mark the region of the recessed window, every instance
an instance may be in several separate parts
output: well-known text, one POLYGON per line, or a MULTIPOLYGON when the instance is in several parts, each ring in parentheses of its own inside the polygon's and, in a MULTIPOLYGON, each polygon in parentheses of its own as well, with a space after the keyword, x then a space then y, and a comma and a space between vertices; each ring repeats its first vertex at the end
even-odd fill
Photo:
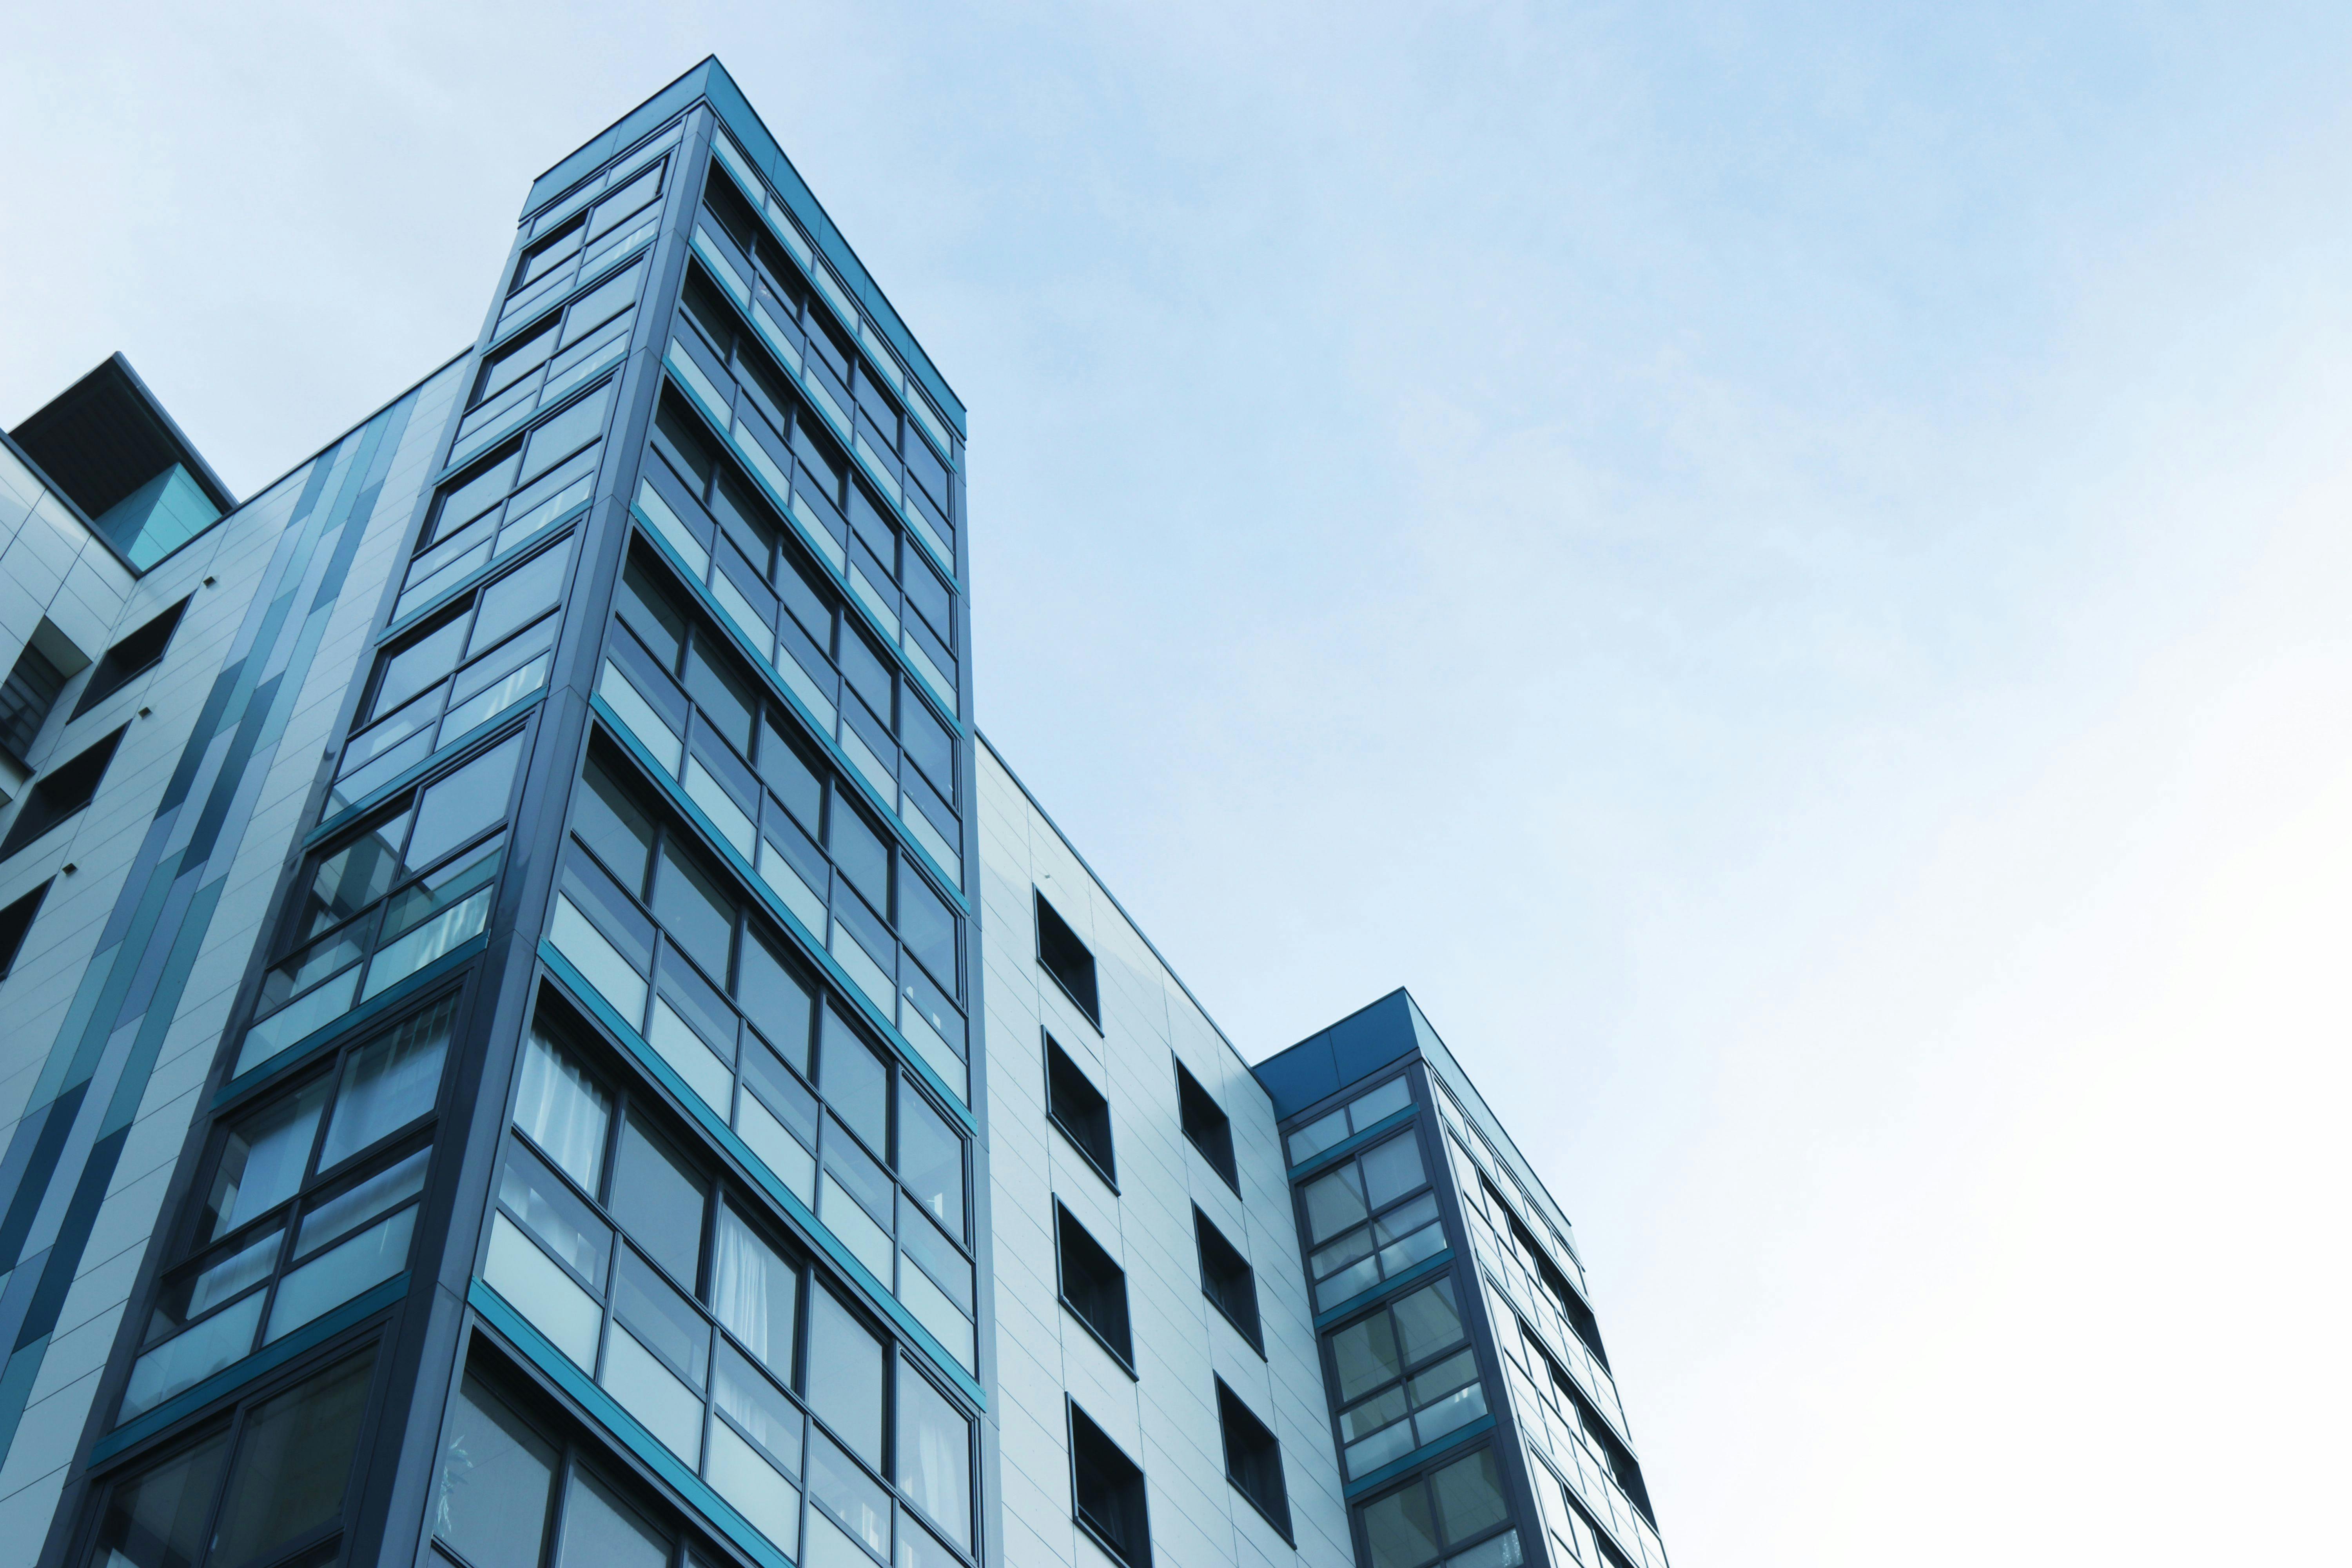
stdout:
POLYGON ((1203 1293, 1262 1355, 1263 1350, 1259 1316, 1253 1269, 1243 1254, 1223 1235, 1197 1206, 1194 1215, 1203 1293))
POLYGON ((1035 900, 1039 963, 1097 1028, 1100 1029, 1100 1011, 1094 954, 1040 893, 1035 900))
POLYGON ((0 860, 7 858, 89 805, 125 731, 120 728, 40 778, 28 792, 5 840, 0 840, 0 860))
POLYGON ((1106 1097, 1049 1034, 1045 1037, 1048 1118, 1115 1189, 1116 1182, 1109 1108, 1106 1097))
POLYGON ((1075 1514, 1077 1520, 1107 1552, 1129 1568, 1148 1568, 1150 1559, 1144 1475, 1132 1460, 1074 1403, 1069 1406, 1075 1514))
POLYGON ((4 980, 12 970, 30 926, 51 883, 45 881, 30 892, 0 910, 0 980, 4 980))
POLYGON ((72 714, 76 717, 96 706, 161 660, 189 602, 184 598, 116 642, 102 655, 72 714))
MULTIPOLYGON (((44 619, 34 638, 25 646, 0 688, 0 745, 21 761, 27 755, 73 670, 58 661, 67 646, 61 634, 55 634, 52 625, 44 619)), ((77 658, 72 668, 80 668, 77 658)))
POLYGON ((1178 1061, 1176 1068, 1181 1121, 1184 1135, 1227 1184, 1238 1193, 1238 1181, 1229 1119, 1206 1089, 1178 1061))
POLYGON ((1518 1323, 1519 1341, 1514 1359, 1529 1376, 1529 1385, 1573 1428, 1580 1429, 1588 1447, 1601 1456, 1612 1479, 1654 1526, 1655 1520, 1637 1460, 1598 1408, 1526 1322, 1518 1323))
POLYGON ((1132 1370, 1133 1359, 1124 1270, 1063 1205, 1055 1205, 1058 1268, 1062 1301, 1127 1369, 1132 1370))
POLYGON ((1274 1433, 1220 1378, 1215 1382, 1227 1476, 1233 1485, 1245 1496, 1288 1542, 1293 1538, 1279 1447, 1274 1433))

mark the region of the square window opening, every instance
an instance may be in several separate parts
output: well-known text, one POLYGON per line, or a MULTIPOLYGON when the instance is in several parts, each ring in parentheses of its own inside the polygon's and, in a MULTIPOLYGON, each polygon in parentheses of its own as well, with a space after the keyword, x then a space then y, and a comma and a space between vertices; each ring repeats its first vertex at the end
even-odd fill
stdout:
POLYGON ((1262 1356, 1264 1352, 1254 1272, 1246 1259, 1197 1206, 1194 1216, 1203 1293, 1262 1356))
POLYGON ((1218 1408, 1228 1479, 1287 1542, 1295 1545, 1278 1440, 1271 1429, 1220 1378, 1216 1380, 1218 1408))
POLYGON ((1095 958, 1091 951, 1040 893, 1034 898, 1039 963, 1099 1032, 1101 1021, 1095 958))
POLYGON ((1229 1186, 1238 1192, 1238 1178, 1229 1118, 1204 1087, 1180 1061, 1175 1065, 1182 1132, 1229 1186))
POLYGON ((1066 1208, 1056 1204, 1057 1270, 1063 1304, 1089 1330, 1132 1375, 1133 1357, 1124 1270, 1066 1208))
POLYGON ((1107 1099, 1049 1033, 1045 1037, 1048 1118, 1116 1192, 1116 1171, 1109 1109, 1107 1099))
POLYGON ((1070 1406, 1070 1434, 1073 1472, 1074 1510, 1076 1519, 1111 1555, 1129 1568, 1150 1568, 1150 1555, 1144 1478, 1140 1468, 1073 1402, 1070 1406))

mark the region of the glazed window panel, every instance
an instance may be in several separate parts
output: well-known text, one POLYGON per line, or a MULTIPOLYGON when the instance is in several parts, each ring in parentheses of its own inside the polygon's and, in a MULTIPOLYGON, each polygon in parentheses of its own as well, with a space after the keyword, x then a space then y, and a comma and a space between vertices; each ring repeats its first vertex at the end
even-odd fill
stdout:
POLYGON ((264 974, 252 1024, 241 1042, 232 1076, 241 1076, 292 1048, 359 1005, 416 973, 486 931, 504 853, 503 821, 522 746, 517 735, 383 808, 380 815, 318 854, 308 868, 278 945, 284 955, 264 974))
POLYGON ((1492 1448, 1480 1448, 1358 1509, 1372 1568, 1428 1568, 1443 1561, 1451 1568, 1513 1568, 1523 1560, 1515 1529, 1497 1535, 1496 1527, 1510 1523, 1497 1464, 1492 1448))
POLYGON ((305 1377, 290 1388, 269 1391, 232 1412, 227 1420, 174 1453, 108 1481, 89 1563, 105 1568, 236 1568, 299 1554, 298 1562, 331 1562, 336 1555, 377 1352, 372 1347, 305 1377))
POLYGON ((187 1258, 163 1277, 118 1417, 127 1421, 396 1274, 406 1263, 410 1235, 429 1162, 428 1120, 436 1101, 457 1005, 446 1000, 341 1052, 325 1068, 233 1118, 219 1135, 188 1231, 187 1258))
POLYGON ((525 562, 380 652, 351 739, 344 747, 326 810, 329 816, 347 809, 445 748, 488 725, 544 689, 562 618, 557 612, 572 554, 568 542, 525 562))
POLYGON ((405 576, 393 618, 397 621, 414 613, 495 560, 503 558, 569 516, 591 498, 616 383, 609 379, 542 420, 524 437, 506 443, 440 488, 405 576))
POLYGON ((625 763, 593 755, 574 813, 575 858, 562 870, 549 937, 558 952, 765 1165, 967 1369, 976 1362, 973 1267, 968 1253, 968 1144, 961 1133, 887 1051, 879 1050, 755 910, 736 904, 732 882, 702 866, 690 879, 680 873, 696 854, 675 822, 626 778, 625 763), (620 886, 586 853, 602 841, 607 855, 651 870, 653 892, 620 886), (727 973, 730 944, 735 953, 729 987, 710 976, 727 973), (677 878, 667 902, 659 896, 664 878, 677 878))
POLYGON ((1296 1166, 1412 1105, 1411 1090, 1406 1079, 1399 1076, 1290 1133, 1286 1142, 1288 1163, 1296 1166))
MULTIPOLYGON (((694 1166, 675 1139, 646 1121, 636 1094, 613 1089, 543 1023, 535 1026, 499 1188, 483 1279, 770 1540, 791 1554, 801 1546, 803 1491, 817 1515, 886 1556, 919 1508, 932 1529, 969 1545, 971 1421, 756 1218, 754 1207, 694 1166), (708 1264, 688 1262, 683 1247, 698 1247, 706 1214, 711 1240, 708 1264), (562 1173, 542 1138, 565 1145, 562 1173)), ((470 1447, 460 1454, 453 1440, 438 1529, 462 1552, 469 1539, 512 1538, 515 1563, 533 1538, 519 1522, 466 1513, 483 1476, 470 1447)), ((543 1450, 513 1436, 509 1421, 476 1409, 460 1419, 499 1428, 482 1444, 489 1465, 513 1472, 526 1489, 541 1485, 543 1450)))
POLYGON ((1428 1177, 1416 1131, 1409 1130, 1300 1184, 1299 1191, 1312 1250, 1308 1262, 1318 1311, 1329 1309, 1444 1250, 1447 1246, 1434 1193, 1428 1190, 1428 1177))
MULTIPOLYGON (((640 552, 625 570, 616 621, 596 690, 622 728, 651 754, 814 941, 833 955, 873 1007, 908 1037, 955 1093, 963 1095, 968 1079, 966 1023, 955 1003, 961 992, 961 919, 896 839, 866 813, 862 791, 824 763, 783 710, 761 702, 720 633, 681 603, 669 573, 640 552)), ((872 747, 860 739, 853 751, 873 759, 891 742, 878 733, 872 747)), ((878 790, 887 784, 887 767, 877 759, 865 784, 878 790)), ((908 803, 929 793, 916 783, 901 797, 908 803)))
POLYGON ((1370 1473, 1486 1415, 1488 1406, 1450 1279, 1438 1279, 1328 1335, 1342 1409, 1339 1418, 1344 1468, 1350 1479, 1370 1473))

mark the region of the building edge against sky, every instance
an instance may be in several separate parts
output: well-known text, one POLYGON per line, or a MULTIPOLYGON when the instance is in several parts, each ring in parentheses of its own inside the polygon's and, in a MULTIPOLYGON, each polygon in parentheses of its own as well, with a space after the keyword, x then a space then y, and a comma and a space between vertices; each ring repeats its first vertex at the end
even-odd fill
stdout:
POLYGON ((1664 1563, 1567 1222, 1410 997, 1400 991, 1252 1069, 972 724, 963 406, 717 60, 706 60, 538 179, 474 345, 257 497, 238 504, 120 355, 15 429, 0 465, 0 1006, 16 1024, 0 1043, 0 1563, 248 1568, 317 1563, 835 1564, 1363 1563, 1384 1568, 1664 1563))

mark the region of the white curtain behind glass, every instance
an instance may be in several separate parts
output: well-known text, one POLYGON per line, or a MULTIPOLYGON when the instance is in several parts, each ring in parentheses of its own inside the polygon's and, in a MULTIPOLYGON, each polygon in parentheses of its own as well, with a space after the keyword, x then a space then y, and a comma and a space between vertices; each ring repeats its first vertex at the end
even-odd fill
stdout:
POLYGON ((583 1068, 535 1030, 525 1048, 515 1123, 589 1194, 596 1194, 610 1115, 610 1099, 583 1068))

